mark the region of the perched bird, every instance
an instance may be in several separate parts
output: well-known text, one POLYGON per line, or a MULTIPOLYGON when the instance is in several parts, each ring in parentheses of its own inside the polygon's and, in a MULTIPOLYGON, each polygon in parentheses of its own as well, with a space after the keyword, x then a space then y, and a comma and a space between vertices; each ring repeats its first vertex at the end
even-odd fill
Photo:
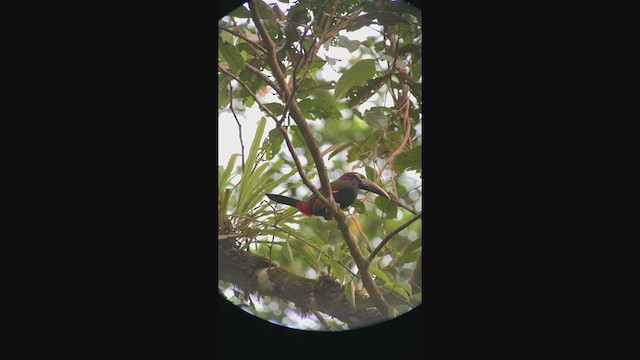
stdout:
MULTIPOLYGON (((343 175, 338 179, 330 183, 331 188, 334 199, 340 206, 340 208, 344 209, 353 204, 357 197, 358 190, 362 189, 368 191, 375 193, 389 199, 389 196, 385 190, 361 174, 353 172, 350 172, 343 175)), ((298 200, 293 198, 275 194, 265 194, 273 201, 295 207, 306 216, 322 216, 327 220, 334 219, 324 204, 314 193, 305 201, 298 200)))

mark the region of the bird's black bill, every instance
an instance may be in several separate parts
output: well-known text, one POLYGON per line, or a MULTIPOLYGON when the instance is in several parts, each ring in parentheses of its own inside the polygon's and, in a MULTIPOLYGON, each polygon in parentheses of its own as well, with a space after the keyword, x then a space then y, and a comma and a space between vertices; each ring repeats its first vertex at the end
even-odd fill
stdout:
POLYGON ((368 179, 365 178, 360 181, 362 182, 360 186, 361 189, 369 191, 375 193, 384 197, 388 199, 390 199, 390 198, 387 192, 379 186, 373 182, 368 179))

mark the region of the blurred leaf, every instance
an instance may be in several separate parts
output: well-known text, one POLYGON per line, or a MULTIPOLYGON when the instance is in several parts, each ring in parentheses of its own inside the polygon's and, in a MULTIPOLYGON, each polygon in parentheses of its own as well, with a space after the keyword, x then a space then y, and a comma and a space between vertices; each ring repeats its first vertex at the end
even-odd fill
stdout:
POLYGON ((398 173, 403 173, 406 169, 420 171, 422 170, 422 145, 412 147, 414 148, 408 151, 404 151, 397 156, 393 163, 393 169, 398 173))
POLYGON ((385 131, 388 125, 388 117, 387 112, 384 108, 376 107, 377 108, 372 108, 366 111, 364 115, 364 121, 371 126, 381 131, 385 131))
POLYGON ((234 166, 236 158, 240 156, 241 155, 236 153, 231 155, 228 163, 227 166, 221 176, 219 180, 219 182, 218 187, 219 185, 218 191, 219 197, 220 195, 221 197, 223 188, 225 187, 228 181, 234 166))
POLYGON ((420 293, 413 294, 413 295, 410 300, 410 303, 415 306, 417 306, 421 304, 422 302, 422 292, 418 292, 420 293))
POLYGON ((331 259, 327 259, 329 264, 330 264, 334 275, 341 283, 344 282, 345 277, 346 273, 346 269, 341 265, 337 262, 331 259))
POLYGON ((351 40, 345 36, 340 35, 338 38, 337 46, 340 47, 346 48, 349 52, 353 52, 357 50, 360 46, 360 41, 355 40, 351 40))
MULTIPOLYGON (((405 300, 409 301, 411 298, 407 292, 406 291, 406 290, 399 286, 394 286, 391 290, 395 293, 399 295, 405 300)), ((396 285, 398 284, 393 284, 396 285)))
POLYGON ((284 253, 285 257, 289 262, 293 262, 294 260, 293 254, 289 241, 286 241, 284 246, 284 250, 286 250, 282 253, 284 253))
MULTIPOLYGON (((240 181, 239 192, 239 199, 242 199, 246 198, 246 194, 252 187, 252 183, 254 180, 251 176, 254 164, 255 164, 259 147, 264 131, 266 124, 266 118, 262 117, 258 124, 252 144, 246 160, 244 172, 240 181)), ((243 203, 239 200, 238 205, 234 214, 243 213, 247 206, 243 206, 243 203)))
POLYGON ((419 237, 419 238, 411 242, 404 251, 405 253, 409 253, 414 251, 420 248, 422 244, 422 237, 419 237))
POLYGON ((397 206, 396 204, 391 202, 385 198, 381 196, 377 196, 375 200, 375 203, 376 207, 385 213, 386 217, 390 219, 395 219, 397 216, 397 206))
MULTIPOLYGON (((412 288, 409 282, 410 281, 406 281, 398 283, 398 286, 406 291, 407 295, 408 294, 410 298, 412 293, 412 288)), ((409 300, 408 298, 407 300, 409 300)))
POLYGON ((329 160, 336 155, 347 148, 348 147, 352 144, 348 141, 343 141, 341 142, 333 145, 322 152, 323 157, 324 156, 328 153, 331 152, 329 155, 328 160, 329 160))
POLYGON ((272 9, 263 1, 261 0, 255 0, 254 2, 257 6, 257 7, 259 14, 263 21, 272 19, 274 16, 272 9))
POLYGON ((346 94, 348 90, 355 86, 361 86, 365 84, 367 80, 371 79, 375 74, 375 60, 371 59, 363 59, 344 72, 336 84, 335 89, 335 96, 336 100, 343 98, 346 94))
POLYGON ((390 26, 398 23, 402 23, 410 25, 412 24, 401 16, 392 12, 380 11, 372 13, 378 21, 378 23, 384 26, 390 26))
POLYGON ((219 49, 223 57, 229 65, 231 69, 236 75, 240 73, 240 71, 244 69, 245 65, 245 62, 242 56, 236 47, 226 42, 219 44, 219 49))
POLYGON ((366 214, 366 209, 364 203, 363 204, 361 200, 356 199, 352 205, 357 213, 362 214, 366 214))
POLYGON ((370 166, 366 166, 365 168, 366 176, 369 180, 371 180, 375 182, 377 177, 378 173, 375 169, 370 166))
POLYGON ((389 283, 389 280, 386 274, 381 270, 377 268, 370 268, 370 270, 371 274, 376 276, 377 277, 382 279, 386 283, 384 284, 389 283))
POLYGON ((396 261, 395 266, 398 267, 402 266, 408 263, 416 262, 419 256, 419 253, 415 252, 408 252, 400 256, 400 258, 396 261))
POLYGON ((373 16, 369 14, 367 14, 359 16, 346 27, 347 32, 352 32, 357 30, 372 23, 373 16))
POLYGON ((395 318, 399 316, 400 315, 398 311, 393 307, 389 307, 388 312, 388 317, 391 318, 395 318))
POLYGON ((414 60, 416 61, 421 58, 422 53, 422 49, 418 45, 414 44, 408 44, 403 46, 402 46, 399 51, 399 55, 403 55, 407 53, 410 53, 414 55, 414 60))
POLYGON ((283 114, 284 108, 282 104, 280 103, 268 103, 263 105, 275 114, 273 115, 280 116, 283 114))
POLYGON ((251 14, 250 11, 243 6, 242 5, 237 8, 229 13, 228 15, 233 17, 242 18, 251 18, 251 14))
POLYGON ((350 304, 355 308, 356 308, 355 297, 355 288, 353 284, 353 281, 350 281, 350 282, 346 284, 344 288, 344 292, 345 296, 350 304))

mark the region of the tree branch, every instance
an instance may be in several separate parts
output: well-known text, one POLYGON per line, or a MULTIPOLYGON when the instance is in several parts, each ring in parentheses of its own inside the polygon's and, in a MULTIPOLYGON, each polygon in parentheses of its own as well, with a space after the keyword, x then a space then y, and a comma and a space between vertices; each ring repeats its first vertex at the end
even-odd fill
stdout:
MULTIPOLYGON (((235 243, 235 237, 218 241, 218 267, 219 279, 230 282, 246 291, 270 297, 294 302, 303 314, 309 314, 315 311, 320 311, 343 321, 353 328, 381 321, 383 317, 374 309, 354 309, 349 303, 344 294, 343 288, 332 277, 322 274, 316 279, 309 279, 300 277, 285 270, 272 263, 265 257, 241 250, 235 243)), ((356 296, 359 301, 365 300, 356 292, 356 296)))
MULTIPOLYGON (((369 264, 362 254, 356 238, 350 231, 346 216, 338 207, 331 195, 331 186, 328 176, 328 172, 318 145, 296 101, 291 101, 291 116, 298 126, 304 139, 307 144, 316 166, 324 194, 322 194, 313 187, 309 187, 311 191, 318 196, 336 220, 359 270, 364 286, 373 300, 382 316, 387 317, 389 313, 389 306, 374 282, 369 271, 369 264), (325 194, 326 198, 319 196, 325 194)), ((253 20, 266 46, 268 53, 267 60, 278 83, 285 93, 284 99, 289 99, 294 96, 292 92, 293 88, 287 86, 285 76, 281 69, 277 60, 275 45, 264 25, 254 2, 250 0, 249 5, 253 20)), ((329 39, 356 18, 361 10, 357 10, 351 19, 343 22, 323 37, 323 41, 317 42, 313 48, 316 52, 318 47, 329 39)), ((310 59, 315 58, 313 50, 310 59)))
POLYGON ((422 213, 419 213, 419 214, 410 219, 410 220, 401 226, 397 228, 392 232, 386 236, 378 246, 370 255, 367 261, 370 263, 384 246, 392 237, 400 232, 417 220, 422 217, 422 213))
POLYGON ((261 71, 250 64, 249 63, 245 63, 245 68, 262 79, 278 93, 281 93, 281 90, 279 86, 275 83, 265 74, 261 71))

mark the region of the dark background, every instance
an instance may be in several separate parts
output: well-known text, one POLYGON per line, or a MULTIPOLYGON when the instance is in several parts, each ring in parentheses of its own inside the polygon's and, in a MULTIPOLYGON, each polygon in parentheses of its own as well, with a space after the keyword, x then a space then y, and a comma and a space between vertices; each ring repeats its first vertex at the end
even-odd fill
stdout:
POLYGON ((425 8, 424 76, 424 206, 424 303, 420 308, 385 325, 341 334, 304 334, 270 325, 220 301, 216 291, 215 164, 216 155, 215 56, 215 10, 171 4, 136 5, 126 4, 80 8, 55 5, 32 12, 10 34, 22 37, 12 55, 22 67, 8 67, 18 79, 11 94, 25 94, 29 98, 6 124, 19 124, 24 138, 11 148, 10 157, 24 156, 15 172, 23 188, 10 188, 21 200, 13 212, 39 215, 21 228, 19 241, 25 261, 14 272, 28 276, 21 286, 34 293, 24 297, 21 325, 47 339, 46 348, 74 353, 161 355, 184 357, 257 354, 263 356, 301 357, 343 355, 373 358, 420 358, 443 351, 450 356, 467 353, 545 352, 557 345, 567 345, 567 330, 586 322, 574 297, 580 266, 574 240, 578 226, 574 209, 585 204, 580 182, 569 176, 581 163, 578 149, 585 147, 580 132, 592 107, 584 104, 585 80, 577 55, 584 40, 576 34, 565 9, 515 5, 490 7, 476 3, 440 8, 425 8))

